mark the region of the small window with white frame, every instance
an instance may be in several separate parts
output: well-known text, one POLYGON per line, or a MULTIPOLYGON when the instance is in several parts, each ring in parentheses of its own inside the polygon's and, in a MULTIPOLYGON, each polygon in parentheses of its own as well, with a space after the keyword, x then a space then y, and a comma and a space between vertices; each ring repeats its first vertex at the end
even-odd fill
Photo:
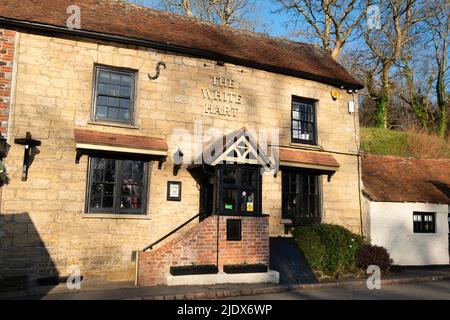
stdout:
POLYGON ((435 233, 436 231, 436 217, 435 213, 415 212, 413 214, 413 221, 414 233, 435 233))
POLYGON ((294 143, 298 143, 316 145, 317 143, 316 113, 316 102, 312 100, 296 97, 292 97, 291 118, 291 141, 294 143))

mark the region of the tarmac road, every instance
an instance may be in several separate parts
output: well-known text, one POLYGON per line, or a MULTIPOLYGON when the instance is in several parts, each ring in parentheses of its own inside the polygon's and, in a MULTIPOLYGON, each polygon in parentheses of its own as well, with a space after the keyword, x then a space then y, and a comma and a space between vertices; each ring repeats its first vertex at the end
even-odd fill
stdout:
POLYGON ((415 284, 409 283, 410 284, 383 285, 380 290, 370 290, 363 286, 353 287, 343 287, 325 288, 306 290, 251 296, 247 296, 232 298, 229 300, 320 300, 408 300, 450 300, 450 281, 420 282, 415 284))

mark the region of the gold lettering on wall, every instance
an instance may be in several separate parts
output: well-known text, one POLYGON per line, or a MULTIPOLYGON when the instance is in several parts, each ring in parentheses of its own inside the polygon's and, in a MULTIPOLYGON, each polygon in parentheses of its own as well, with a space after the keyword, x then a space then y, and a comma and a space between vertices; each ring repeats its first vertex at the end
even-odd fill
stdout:
POLYGON ((204 106, 204 110, 205 114, 225 116, 228 117, 237 117, 237 112, 239 111, 239 107, 242 103, 242 96, 234 91, 236 88, 236 84, 233 79, 219 76, 211 76, 212 81, 213 89, 209 88, 202 88, 202 95, 204 100, 206 100, 204 106))

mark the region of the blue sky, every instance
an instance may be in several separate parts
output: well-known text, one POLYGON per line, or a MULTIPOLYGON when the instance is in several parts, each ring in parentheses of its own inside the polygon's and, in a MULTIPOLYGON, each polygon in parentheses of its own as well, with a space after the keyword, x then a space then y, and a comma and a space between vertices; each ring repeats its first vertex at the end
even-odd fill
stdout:
MULTIPOLYGON (((256 12, 255 15, 259 21, 256 31, 258 32, 267 33, 272 36, 279 37, 286 37, 288 33, 285 27, 285 23, 289 20, 289 16, 285 13, 281 13, 273 14, 279 7, 274 0, 257 0, 257 4, 259 12, 256 12)), ((160 2, 159 0, 130 0, 128 1, 137 3, 141 5, 145 4, 146 6, 153 7, 157 7, 160 2)))
POLYGON ((261 0, 260 5, 262 10, 260 15, 264 21, 266 31, 259 29, 255 31, 262 32, 268 32, 271 36, 282 37, 286 37, 288 33, 285 26, 286 22, 289 21, 289 16, 285 13, 278 13, 274 14, 273 12, 278 10, 280 6, 273 2, 275 1, 265 0, 261 0))

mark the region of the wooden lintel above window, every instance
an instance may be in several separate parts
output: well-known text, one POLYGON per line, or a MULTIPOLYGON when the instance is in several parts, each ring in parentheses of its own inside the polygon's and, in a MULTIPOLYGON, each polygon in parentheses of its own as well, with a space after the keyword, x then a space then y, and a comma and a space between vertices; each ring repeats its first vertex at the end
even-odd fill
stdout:
POLYGON ((163 139, 146 136, 128 135, 97 131, 82 129, 75 129, 74 132, 77 149, 102 151, 146 155, 151 155, 164 157, 167 156, 168 150, 167 142, 163 139))

